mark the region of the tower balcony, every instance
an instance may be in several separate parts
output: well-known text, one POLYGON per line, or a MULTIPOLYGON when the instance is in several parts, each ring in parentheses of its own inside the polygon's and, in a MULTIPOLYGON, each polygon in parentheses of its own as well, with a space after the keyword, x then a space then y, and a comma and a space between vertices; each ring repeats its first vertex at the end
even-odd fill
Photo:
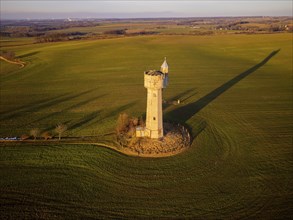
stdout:
POLYGON ((148 89, 159 89, 166 88, 168 80, 168 74, 165 74, 160 71, 154 70, 150 70, 145 72, 144 73, 144 87, 148 89))

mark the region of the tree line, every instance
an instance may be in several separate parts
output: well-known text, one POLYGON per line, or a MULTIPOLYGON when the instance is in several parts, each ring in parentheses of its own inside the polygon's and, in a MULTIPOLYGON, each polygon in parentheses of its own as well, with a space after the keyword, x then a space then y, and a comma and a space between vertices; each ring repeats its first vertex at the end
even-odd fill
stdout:
POLYGON ((61 41, 65 41, 75 39, 80 39, 80 36, 85 35, 88 33, 81 32, 77 32, 63 33, 55 32, 53 33, 47 33, 43 35, 36 37, 36 43, 56 42, 61 41))
MULTIPOLYGON (((55 136, 53 134, 47 131, 46 131, 42 133, 41 134, 41 130, 38 128, 35 128, 31 129, 29 134, 30 135, 26 134, 21 135, 20 139, 22 140, 26 140, 32 138, 35 140, 39 138, 43 138, 45 140, 51 139, 55 136)), ((64 124, 57 124, 54 130, 58 135, 58 139, 61 140, 63 134, 67 131, 68 127, 64 124)))

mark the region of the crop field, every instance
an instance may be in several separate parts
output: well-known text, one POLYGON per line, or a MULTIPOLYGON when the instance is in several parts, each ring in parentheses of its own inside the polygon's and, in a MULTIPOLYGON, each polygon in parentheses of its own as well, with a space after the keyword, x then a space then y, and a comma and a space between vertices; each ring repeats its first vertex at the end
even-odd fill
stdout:
POLYGON ((10 41, 1 40, 1 47, 14 51, 18 58, 28 64, 23 68, 1 61, 1 92, 0 137, 12 137, 27 134, 33 127, 52 132, 58 123, 65 123, 68 127, 65 137, 100 136, 113 132, 118 114, 124 112, 137 117, 144 115, 146 106, 146 90, 143 86, 143 72, 150 69, 159 69, 166 55, 169 66, 169 86, 163 92, 164 99, 168 101, 181 100, 180 105, 164 105, 164 120, 186 124, 194 138, 191 147, 184 152, 175 156, 163 158, 143 158, 127 156, 100 146, 86 144, 38 143, 0 143, 0 217, 5 218, 73 219, 78 218, 121 219, 154 218, 163 219, 292 219, 293 202, 292 95, 292 34, 232 35, 204 36, 141 36, 99 40, 90 40, 35 44, 18 44, 18 39, 10 41))
MULTIPOLYGON (((94 34, 101 34, 107 31, 118 29, 123 29, 127 30, 127 33, 134 33, 140 31, 151 31, 160 33, 165 34, 165 33, 174 34, 186 34, 191 33, 193 29, 185 25, 178 26, 178 25, 173 24, 169 24, 163 23, 163 26, 159 23, 157 24, 153 22, 147 23, 142 22, 140 23, 110 23, 106 23, 98 26, 86 27, 74 27, 61 30, 54 30, 49 32, 61 33, 60 32, 64 33, 75 32, 86 32, 94 34)), ((204 30, 206 29, 205 27, 204 30)))

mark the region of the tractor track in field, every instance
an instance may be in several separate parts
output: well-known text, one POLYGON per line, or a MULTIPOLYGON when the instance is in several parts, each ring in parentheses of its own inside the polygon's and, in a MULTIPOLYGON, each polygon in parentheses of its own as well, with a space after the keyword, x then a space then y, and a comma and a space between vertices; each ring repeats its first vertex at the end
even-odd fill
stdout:
MULTIPOLYGON (((209 122, 207 128, 207 132, 209 132, 209 136, 214 139, 216 145, 223 148, 218 156, 219 160, 215 162, 235 161, 233 163, 238 166, 238 174, 248 177, 249 184, 248 189, 247 195, 237 198, 233 202, 221 207, 222 208, 216 209, 219 215, 224 215, 226 216, 230 214, 240 217, 239 219, 249 219, 258 214, 271 202, 272 198, 261 196, 269 194, 272 191, 278 191, 277 186, 270 181, 264 174, 260 172, 261 167, 254 167, 258 164, 252 164, 248 166, 241 159, 237 160, 237 157, 243 157, 242 151, 247 149, 241 149, 242 146, 221 127, 209 122), (251 196, 252 200, 247 204, 247 200, 255 187, 259 188, 257 196, 251 196)), ((243 130, 245 135, 253 132, 262 133, 255 128, 248 126, 242 118, 233 116, 234 117, 230 117, 232 123, 236 124, 243 130)), ((258 140, 265 144, 269 144, 263 136, 259 135, 258 140)), ((219 188, 213 190, 218 191, 222 191, 220 185, 219 188)))
MULTIPOLYGON (((244 132, 247 136, 252 135, 250 136, 254 135, 253 138, 255 138, 255 134, 257 134, 257 142, 267 146, 271 146, 271 144, 266 138, 263 134, 265 133, 259 128, 251 124, 247 124, 249 123, 243 119, 240 119, 240 116, 236 117, 238 118, 232 117, 234 118, 233 122, 240 125, 244 132)), ((250 168, 249 166, 249 173, 262 178, 259 179, 266 185, 268 189, 277 189, 277 188, 276 184, 271 183, 266 177, 265 179, 264 172, 261 170, 264 170, 266 165, 270 164, 271 167, 272 165, 276 171, 278 169, 277 168, 273 162, 271 157, 269 157, 259 163, 251 164, 250 168), (254 169, 257 168, 259 169, 254 169)), ((257 149, 253 149, 256 147, 254 146, 250 146, 250 150, 251 156, 258 156, 259 152, 257 152, 257 149)), ((257 143, 254 143, 255 146, 257 143)), ((262 157, 264 156, 263 154, 262 157)))
MULTIPOLYGON (((20 206, 25 206, 29 205, 31 207, 35 207, 37 204, 37 209, 34 211, 41 211, 45 208, 49 210, 50 213, 56 214, 63 215, 77 208, 84 210, 91 211, 95 211, 102 212, 99 208, 95 206, 91 206, 87 204, 80 204, 79 201, 73 202, 64 202, 66 201, 60 199, 56 199, 52 197, 44 196, 43 194, 39 193, 30 193, 20 192, 13 190, 9 190, 5 192, 6 194, 6 198, 4 195, 1 199, 0 203, 2 207, 7 207, 12 206, 15 210, 15 207, 20 206), (1 201, 2 200, 4 200, 4 202, 1 201)), ((104 214, 108 214, 108 211, 105 211, 104 214)), ((0 208, 0 212, 1 214, 1 210, 0 208)))

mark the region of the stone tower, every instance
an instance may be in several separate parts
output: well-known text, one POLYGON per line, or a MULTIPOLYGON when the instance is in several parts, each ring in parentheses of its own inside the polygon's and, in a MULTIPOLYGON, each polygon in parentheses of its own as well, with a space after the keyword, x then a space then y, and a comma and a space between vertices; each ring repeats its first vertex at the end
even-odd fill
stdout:
POLYGON ((147 90, 147 99, 146 122, 146 126, 143 132, 143 134, 141 130, 141 134, 136 136, 144 136, 156 139, 163 137, 163 125, 162 102, 162 89, 167 87, 168 81, 168 66, 167 62, 165 58, 160 71, 155 70, 151 70, 144 72, 144 86, 147 90))

